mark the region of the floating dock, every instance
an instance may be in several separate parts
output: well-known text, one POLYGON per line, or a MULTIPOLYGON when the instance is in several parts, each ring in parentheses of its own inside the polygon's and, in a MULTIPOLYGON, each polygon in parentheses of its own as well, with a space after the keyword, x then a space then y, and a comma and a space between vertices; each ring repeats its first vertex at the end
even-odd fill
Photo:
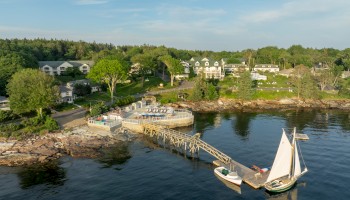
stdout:
POLYGON ((233 168, 234 171, 237 171, 238 175, 241 176, 244 182, 255 189, 259 189, 259 188, 263 187, 264 183, 265 183, 270 172, 271 171, 268 171, 264 173, 260 173, 251 169, 236 161, 232 160, 231 159, 231 164, 227 165, 228 164, 225 164, 219 160, 215 160, 214 162, 213 160, 213 164, 217 166, 223 166, 227 168, 228 169, 233 168))

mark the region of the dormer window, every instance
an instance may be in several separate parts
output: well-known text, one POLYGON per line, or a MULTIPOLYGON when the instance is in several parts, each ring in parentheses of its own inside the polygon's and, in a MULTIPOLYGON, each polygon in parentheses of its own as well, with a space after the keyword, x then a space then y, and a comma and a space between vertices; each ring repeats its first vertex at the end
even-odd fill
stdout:
POLYGON ((45 72, 46 71, 49 71, 51 69, 48 67, 44 67, 45 72))
POLYGON ((195 64, 195 66, 200 66, 200 63, 197 61, 195 64))
POLYGON ((205 62, 205 66, 209 66, 209 62, 205 62))
POLYGON ((219 66, 219 63, 216 61, 214 64, 214 66, 219 66))
POLYGON ((65 71, 65 67, 60 67, 60 71, 65 71))

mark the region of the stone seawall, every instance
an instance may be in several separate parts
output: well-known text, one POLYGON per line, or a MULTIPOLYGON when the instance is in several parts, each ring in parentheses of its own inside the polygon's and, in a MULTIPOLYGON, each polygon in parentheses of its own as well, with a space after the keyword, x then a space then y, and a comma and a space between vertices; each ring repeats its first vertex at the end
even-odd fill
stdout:
POLYGON ((279 110, 285 110, 308 109, 335 109, 350 110, 350 99, 340 100, 306 100, 292 99, 270 100, 258 100, 244 101, 232 99, 227 99, 221 98, 215 101, 210 101, 190 102, 190 101, 174 103, 169 105, 176 108, 187 108, 197 112, 218 112, 241 111, 256 111, 279 110))
MULTIPOLYGON (((192 125, 194 122, 194 117, 192 116, 193 117, 183 118, 176 118, 169 120, 170 119, 156 121, 157 124, 163 125, 169 128, 184 127, 192 125)), ((143 125, 140 123, 136 123, 125 121, 122 122, 122 127, 126 128, 134 132, 139 133, 143 133, 143 125)))

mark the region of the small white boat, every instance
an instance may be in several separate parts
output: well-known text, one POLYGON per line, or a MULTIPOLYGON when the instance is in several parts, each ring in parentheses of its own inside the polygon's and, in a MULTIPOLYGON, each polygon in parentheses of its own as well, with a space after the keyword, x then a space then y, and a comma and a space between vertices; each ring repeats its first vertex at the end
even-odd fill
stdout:
POLYGON ((230 182, 240 186, 242 182, 242 178, 236 173, 238 172, 228 170, 224 167, 218 167, 214 169, 214 173, 221 177, 222 178, 230 182))

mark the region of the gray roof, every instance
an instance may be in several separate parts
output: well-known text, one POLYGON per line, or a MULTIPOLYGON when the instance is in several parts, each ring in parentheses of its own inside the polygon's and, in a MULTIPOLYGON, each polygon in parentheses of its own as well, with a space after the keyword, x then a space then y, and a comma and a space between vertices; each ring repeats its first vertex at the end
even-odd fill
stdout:
POLYGON ((70 91, 73 91, 73 88, 70 88, 65 85, 60 85, 59 88, 60 92, 62 93, 70 91))
POLYGON ((208 59, 209 65, 210 66, 214 66, 214 63, 217 62, 218 62, 218 66, 221 66, 221 60, 215 60, 211 58, 201 57, 192 57, 194 58, 190 58, 192 59, 188 61, 192 66, 195 66, 195 63, 198 61, 200 64, 200 66, 205 66, 205 62, 207 61, 201 61, 204 59, 208 59))
POLYGON ((70 64, 74 67, 79 67, 84 64, 86 64, 90 66, 91 68, 94 64, 94 61, 88 60, 81 60, 79 61, 41 61, 37 62, 39 63, 39 68, 41 68, 46 65, 53 67, 51 68, 56 68, 60 66, 61 65, 66 62, 70 64))

